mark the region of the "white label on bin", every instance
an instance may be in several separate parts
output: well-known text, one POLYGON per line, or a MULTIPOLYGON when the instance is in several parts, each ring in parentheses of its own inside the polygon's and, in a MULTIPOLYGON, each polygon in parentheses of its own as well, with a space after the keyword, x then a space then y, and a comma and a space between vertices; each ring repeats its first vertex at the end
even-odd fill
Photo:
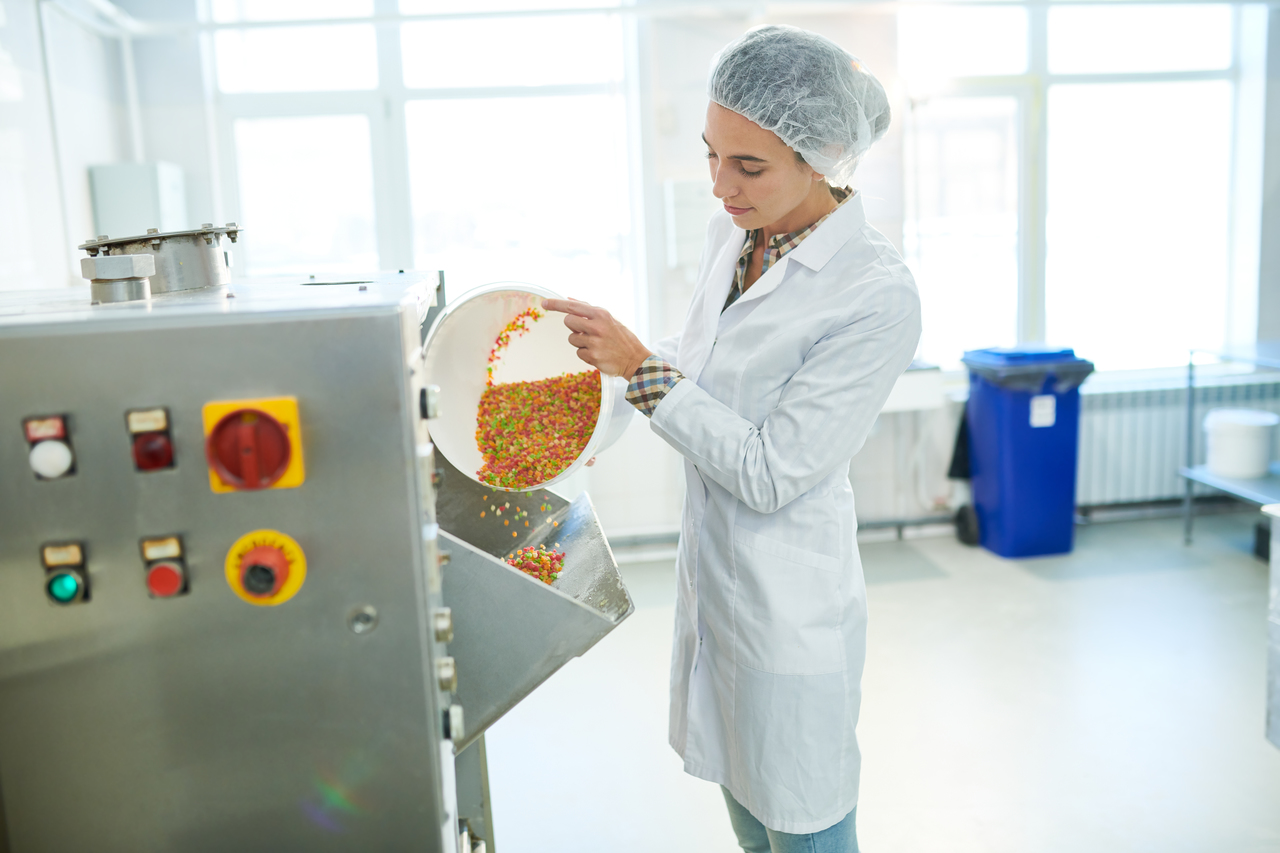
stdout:
POLYGON ((1056 418, 1056 395, 1038 395, 1031 398, 1030 407, 1030 426, 1034 428, 1055 426, 1056 418))

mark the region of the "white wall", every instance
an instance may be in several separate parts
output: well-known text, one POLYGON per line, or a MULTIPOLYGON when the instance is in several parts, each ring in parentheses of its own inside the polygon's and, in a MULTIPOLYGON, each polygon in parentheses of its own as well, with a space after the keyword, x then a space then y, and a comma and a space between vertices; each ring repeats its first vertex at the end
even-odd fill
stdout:
POLYGON ((92 165, 118 162, 129 159, 118 40, 94 33, 53 5, 46 5, 45 21, 51 97, 66 209, 69 244, 65 249, 72 267, 72 283, 81 282, 78 259, 84 255, 75 246, 96 236, 92 207, 88 169, 92 165))
POLYGON ((59 286, 67 282, 69 270, 63 251, 67 241, 58 170, 53 150, 53 136, 44 73, 37 0, 0 0, 0 289, 11 289, 59 286))
MULTIPOLYGON (((135 40, 134 48, 146 159, 173 162, 183 168, 187 203, 187 227, 198 227, 202 222, 224 223, 217 169, 218 158, 209 129, 209 117, 206 113, 200 37, 192 33, 135 40)), ((193 22, 198 20, 196 0, 120 0, 118 4, 135 18, 149 22, 193 22)))
POLYGON ((118 42, 90 31, 54 5, 45 5, 42 25, 38 0, 0 0, 0 289, 55 287, 80 282, 76 244, 94 236, 87 166, 117 161, 124 155, 124 127, 118 42))
POLYGON ((1268 42, 1266 62, 1264 178, 1263 183, 1258 298, 1258 322, 1257 335, 1259 340, 1280 340, 1280 16, 1271 11, 1268 27, 1268 42))
POLYGON ((40 32, 36 0, 0 0, 0 289, 61 286, 67 281, 68 269, 62 253, 66 240, 40 44, 40 32))

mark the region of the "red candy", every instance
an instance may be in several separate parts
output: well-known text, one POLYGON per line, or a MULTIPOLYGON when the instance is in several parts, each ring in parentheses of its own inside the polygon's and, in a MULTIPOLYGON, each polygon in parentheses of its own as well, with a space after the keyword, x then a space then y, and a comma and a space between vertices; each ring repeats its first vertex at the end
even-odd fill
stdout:
POLYGON ((549 585, 555 580, 563 569, 564 553, 551 550, 541 546, 522 548, 506 559, 508 564, 540 580, 549 585))
POLYGON ((567 470, 587 446, 599 417, 601 381, 597 371, 591 370, 576 374, 567 374, 542 380, 494 385, 484 390, 478 410, 476 439, 485 463, 476 475, 484 484, 509 489, 526 489, 545 483, 567 470))

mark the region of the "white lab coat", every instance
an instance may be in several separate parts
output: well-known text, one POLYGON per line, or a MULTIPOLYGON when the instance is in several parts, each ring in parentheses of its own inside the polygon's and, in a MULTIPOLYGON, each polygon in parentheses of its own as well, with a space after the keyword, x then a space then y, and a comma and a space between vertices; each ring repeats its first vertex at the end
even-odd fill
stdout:
POLYGON ((723 785, 768 828, 790 833, 818 832, 840 821, 857 804, 860 757, 855 735, 865 654, 866 601, 848 469, 896 380, 913 358, 920 332, 919 300, 912 276, 889 241, 867 224, 859 195, 853 196, 721 314, 745 235, 725 213, 712 217, 693 299, 681 334, 655 347, 686 376, 659 402, 650 427, 685 458, 686 492, 677 562, 678 585, 671 678, 670 741, 690 774, 723 785))

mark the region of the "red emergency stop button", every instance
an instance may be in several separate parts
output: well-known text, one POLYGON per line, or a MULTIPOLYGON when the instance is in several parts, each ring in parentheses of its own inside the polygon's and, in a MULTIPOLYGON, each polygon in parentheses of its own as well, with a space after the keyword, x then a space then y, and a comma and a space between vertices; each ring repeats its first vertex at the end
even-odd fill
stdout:
POLYGON ((241 587, 249 595, 260 598, 268 598, 277 594, 288 580, 290 570, 288 557, 281 548, 271 545, 261 545, 251 549, 241 558, 239 570, 241 587))
POLYGON ((180 565, 173 562, 163 561, 154 563, 148 567, 146 577, 147 589, 154 598, 169 598, 179 595, 184 591, 186 584, 185 573, 180 565))
POLYGON ((206 450, 209 464, 225 483, 235 488, 252 490, 268 488, 279 480, 288 469, 292 448, 287 430, 276 418, 259 409, 243 408, 232 412, 221 418, 208 436, 206 450))

